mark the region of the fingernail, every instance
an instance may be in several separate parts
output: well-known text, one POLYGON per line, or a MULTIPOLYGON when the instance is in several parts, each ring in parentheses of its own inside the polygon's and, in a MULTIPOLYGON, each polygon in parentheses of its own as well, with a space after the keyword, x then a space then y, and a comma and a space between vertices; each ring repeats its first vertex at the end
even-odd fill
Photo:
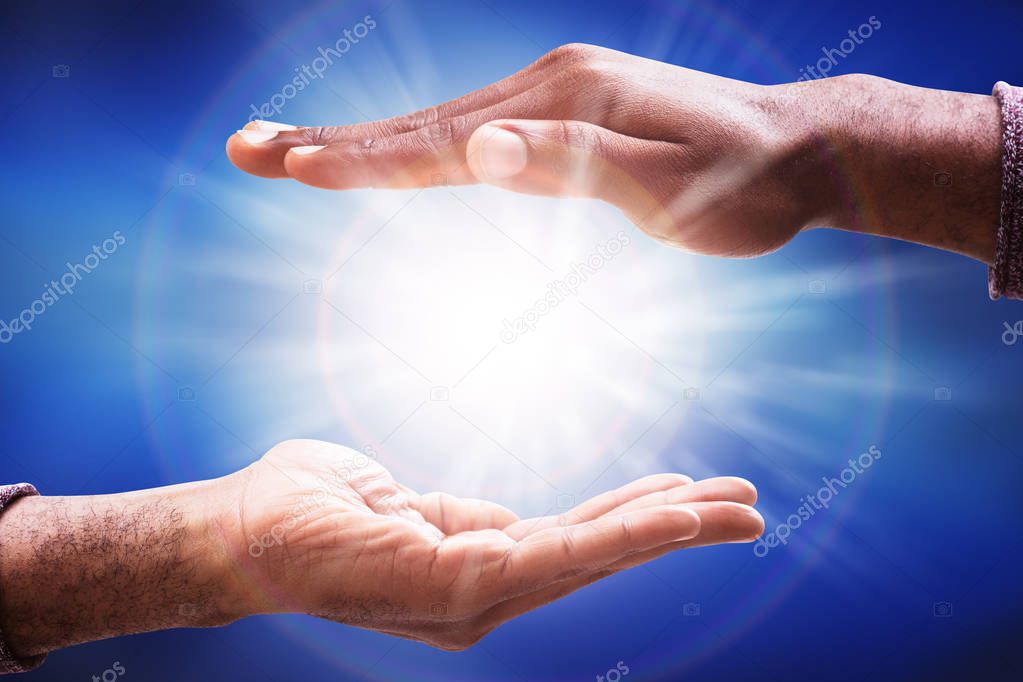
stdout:
POLYGON ((256 120, 253 122, 255 129, 260 130, 291 131, 296 130, 299 128, 293 125, 284 123, 267 120, 256 120))
POLYGON ((311 146, 304 146, 292 147, 289 151, 293 153, 302 155, 306 155, 314 153, 324 148, 326 145, 315 145, 311 146))
POLYGON ((677 539, 680 540, 684 540, 691 539, 699 535, 701 530, 702 520, 700 516, 694 511, 690 509, 683 509, 691 517, 686 527, 679 532, 677 539))
POLYGON ((488 126, 484 134, 480 150, 480 166, 487 180, 501 180, 515 176, 525 168, 528 157, 528 151, 525 143, 520 136, 505 129, 497 126, 488 126))
POLYGON ((237 133, 247 144, 257 144, 265 142, 277 136, 277 131, 247 130, 238 130, 237 133))

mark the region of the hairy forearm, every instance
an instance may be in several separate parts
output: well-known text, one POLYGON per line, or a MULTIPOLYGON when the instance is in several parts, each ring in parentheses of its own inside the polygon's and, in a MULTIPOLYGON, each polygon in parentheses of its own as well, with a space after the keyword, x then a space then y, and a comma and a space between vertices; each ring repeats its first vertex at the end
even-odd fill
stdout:
POLYGON ((815 185, 806 191, 826 194, 829 208, 810 227, 831 227, 883 235, 960 253, 991 264, 999 220, 1001 132, 998 105, 990 96, 918 88, 871 76, 856 75, 778 86, 781 100, 809 141, 823 151, 815 185))
POLYGON ((199 483, 114 495, 70 497, 28 497, 20 499, 0 517, 0 627, 16 655, 31 656, 85 641, 166 628, 220 625, 238 617, 227 577, 230 573, 219 524, 224 499, 215 481, 199 483))

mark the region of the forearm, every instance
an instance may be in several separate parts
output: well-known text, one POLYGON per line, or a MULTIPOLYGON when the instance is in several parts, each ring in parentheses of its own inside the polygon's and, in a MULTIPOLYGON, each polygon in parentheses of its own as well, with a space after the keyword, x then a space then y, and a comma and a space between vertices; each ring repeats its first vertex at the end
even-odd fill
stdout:
POLYGON ((233 600, 228 562, 220 529, 221 506, 227 503, 215 481, 113 495, 70 497, 24 497, 0 515, 0 627, 15 655, 30 656, 82 642, 122 635, 175 627, 211 626, 226 623, 240 616, 233 600))
POLYGON ((789 111, 796 110, 801 130, 828 151, 819 176, 820 186, 806 190, 828 193, 830 210, 809 227, 826 226, 892 237, 960 253, 990 264, 993 260, 998 226, 1001 183, 1000 159, 1002 144, 999 110, 994 97, 913 87, 870 76, 857 75, 783 86, 789 111))

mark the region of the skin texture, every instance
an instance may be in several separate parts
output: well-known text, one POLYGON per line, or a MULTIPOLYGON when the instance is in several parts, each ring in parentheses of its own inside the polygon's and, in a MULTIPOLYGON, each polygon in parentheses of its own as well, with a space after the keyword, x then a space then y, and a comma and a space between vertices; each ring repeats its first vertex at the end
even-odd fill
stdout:
POLYGON ((291 178, 323 189, 406 188, 483 182, 518 192, 598 198, 618 206, 633 223, 659 240, 684 249, 718 256, 751 257, 777 250, 801 230, 825 226, 889 236, 962 253, 990 264, 998 222, 1000 179, 1000 134, 998 109, 992 97, 916 88, 869 76, 857 75, 763 87, 587 45, 562 46, 516 74, 450 102, 391 119, 344 126, 295 127, 256 121, 228 140, 227 154, 240 169, 266 178, 291 178), (508 151, 516 138, 521 140, 519 151, 508 151))
POLYGON ((0 518, 0 627, 16 655, 29 656, 86 641, 165 628, 222 625, 255 613, 303 613, 423 642, 447 650, 463 650, 506 621, 607 576, 678 549, 754 539, 763 531, 763 520, 752 507, 757 491, 741 478, 716 478, 697 482, 676 473, 649 476, 587 501, 562 515, 522 520, 499 504, 438 493, 419 494, 394 480, 376 461, 340 445, 300 439, 280 444, 248 468, 220 479, 132 493, 86 497, 32 497, 19 499, 0 518))
POLYGON ((216 525, 215 496, 226 491, 214 481, 186 485, 114 495, 67 497, 21 497, 0 518, 0 628, 13 651, 20 656, 31 656, 73 644, 135 632, 191 625, 212 625, 224 622, 223 614, 234 608, 234 602, 221 593, 227 553, 216 525))

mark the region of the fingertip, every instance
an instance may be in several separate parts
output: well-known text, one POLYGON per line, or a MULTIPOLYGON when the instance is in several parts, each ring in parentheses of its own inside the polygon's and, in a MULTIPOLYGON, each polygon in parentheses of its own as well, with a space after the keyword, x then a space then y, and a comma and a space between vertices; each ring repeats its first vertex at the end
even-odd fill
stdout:
POLYGON ((707 478, 697 482, 691 487, 681 486, 670 492, 671 499, 679 503, 702 501, 729 501, 741 504, 752 505, 757 501, 757 489, 747 480, 742 478, 730 476, 707 478))
POLYGON ((264 130, 260 129, 252 130, 243 130, 236 131, 242 142, 254 146, 258 146, 275 139, 280 131, 274 130, 264 130))
POLYGON ((235 132, 228 137, 225 146, 225 150, 229 159, 235 166, 244 171, 249 172, 244 164, 244 148, 245 144, 242 140, 239 134, 235 132))
POLYGON ((479 182, 488 183, 508 178, 521 171, 527 160, 527 151, 524 143, 519 136, 500 125, 502 121, 491 121, 479 126, 470 137, 466 145, 466 162, 472 174, 479 182))
POLYGON ((754 484, 748 480, 740 477, 729 476, 724 478, 742 493, 736 501, 740 501, 745 504, 752 505, 756 503, 758 499, 758 491, 754 484))
POLYGON ((477 155, 478 164, 483 181, 492 183, 511 180, 523 172, 527 165, 529 158, 529 152, 525 140, 519 135, 509 130, 497 126, 484 131, 477 155))
POLYGON ((666 473, 661 475, 663 476, 673 478, 678 486, 684 485, 688 485, 694 483, 694 479, 686 474, 674 473, 666 473))
POLYGON ((249 130, 278 131, 294 131, 299 129, 299 126, 275 121, 260 119, 256 119, 247 123, 242 129, 249 130))
POLYGON ((747 543, 756 541, 764 532, 765 524, 763 516, 753 507, 737 503, 721 503, 727 505, 727 512, 732 518, 732 527, 736 529, 736 536, 730 541, 736 543, 747 543))
POLYGON ((304 145, 290 148, 286 153, 283 160, 284 169, 288 176, 304 184, 323 189, 342 189, 346 187, 338 176, 343 169, 339 169, 336 163, 322 151, 328 147, 321 145, 304 145))
POLYGON ((753 521, 753 526, 751 535, 748 537, 747 542, 751 542, 755 541, 763 535, 765 528, 765 521, 762 515, 755 508, 749 507, 749 513, 753 521))
MULTIPOLYGON (((245 172, 259 177, 270 178, 282 178, 287 176, 279 159, 279 152, 271 145, 255 142, 258 136, 264 134, 257 130, 240 130, 231 135, 227 140, 225 147, 228 158, 236 167, 245 172)), ((276 133, 267 138, 263 142, 276 138, 276 133)))

